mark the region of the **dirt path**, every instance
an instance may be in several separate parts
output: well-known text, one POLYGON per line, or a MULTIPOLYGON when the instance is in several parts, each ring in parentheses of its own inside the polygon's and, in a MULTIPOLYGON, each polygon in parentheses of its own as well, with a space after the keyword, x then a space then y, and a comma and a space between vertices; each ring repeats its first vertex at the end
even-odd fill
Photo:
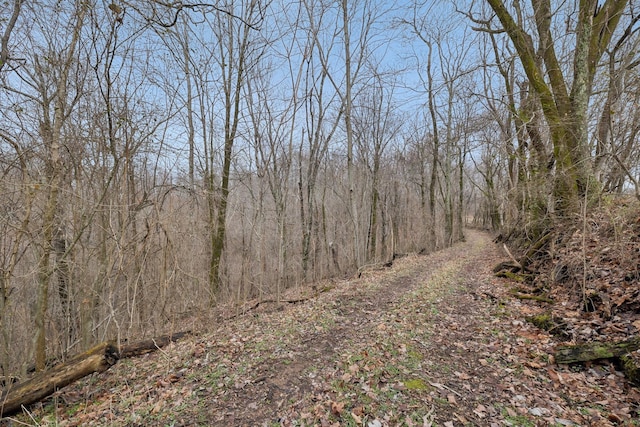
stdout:
POLYGON ((210 332, 141 359, 122 361, 107 373, 62 391, 48 407, 34 413, 40 425, 157 425, 282 426, 305 425, 338 426, 442 426, 633 425, 639 393, 627 387, 612 369, 601 367, 583 371, 560 368, 548 362, 553 343, 547 335, 521 320, 528 307, 507 297, 504 283, 492 276, 491 269, 501 258, 486 234, 468 230, 467 241, 446 250, 426 256, 410 256, 397 261, 391 269, 369 273, 360 279, 346 282, 308 302, 279 310, 261 310, 220 325, 210 332))

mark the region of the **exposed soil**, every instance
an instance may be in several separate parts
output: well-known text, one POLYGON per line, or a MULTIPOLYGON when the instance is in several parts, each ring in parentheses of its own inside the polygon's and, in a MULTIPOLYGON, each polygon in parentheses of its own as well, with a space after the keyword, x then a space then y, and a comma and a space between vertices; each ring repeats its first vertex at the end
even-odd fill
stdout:
POLYGON ((137 359, 122 360, 110 370, 62 390, 49 401, 12 421, 5 420, 3 425, 113 426, 190 425, 249 426, 302 425, 341 426, 502 426, 577 425, 585 426, 638 425, 640 395, 611 365, 557 366, 550 357, 556 342, 549 334, 523 321, 526 315, 539 310, 534 302, 515 300, 508 294, 509 283, 493 276, 492 267, 504 258, 487 234, 469 229, 466 241, 434 254, 401 258, 389 269, 368 272, 359 279, 335 283, 333 289, 301 304, 265 305, 226 322, 210 326, 210 331, 137 359))

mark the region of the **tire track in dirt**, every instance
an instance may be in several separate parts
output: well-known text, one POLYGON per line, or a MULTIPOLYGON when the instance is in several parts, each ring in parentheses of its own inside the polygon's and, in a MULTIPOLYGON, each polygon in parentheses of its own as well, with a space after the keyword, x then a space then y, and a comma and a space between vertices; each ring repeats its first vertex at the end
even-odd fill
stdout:
MULTIPOLYGON (((258 379, 236 396, 234 406, 239 409, 249 407, 253 409, 249 412, 244 410, 228 412, 225 420, 234 425, 255 425, 260 420, 269 419, 276 423, 279 419, 278 414, 288 402, 292 407, 313 398, 313 394, 319 391, 314 384, 312 373, 328 366, 336 367, 339 361, 344 359, 345 355, 353 352, 354 343, 373 342, 377 338, 374 332, 380 323, 380 318, 387 314, 397 306, 404 303, 403 298, 421 287, 435 282, 442 283, 464 273, 464 269, 471 265, 486 262, 487 252, 492 250, 488 236, 473 230, 468 230, 466 241, 428 255, 416 257, 408 263, 401 263, 395 268, 372 277, 364 278, 325 295, 321 304, 327 304, 333 327, 309 335, 292 337, 291 343, 284 351, 294 357, 258 367, 258 379)), ((309 310, 323 309, 310 304, 309 310)))

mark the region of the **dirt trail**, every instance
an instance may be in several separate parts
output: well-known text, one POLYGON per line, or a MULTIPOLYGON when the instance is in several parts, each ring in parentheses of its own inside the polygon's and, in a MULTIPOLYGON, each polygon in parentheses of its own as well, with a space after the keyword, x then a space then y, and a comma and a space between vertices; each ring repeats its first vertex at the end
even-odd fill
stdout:
MULTIPOLYGON (((387 326, 386 322, 401 325, 412 320, 403 318, 402 310, 417 290, 432 292, 437 296, 445 288, 446 293, 457 290, 456 284, 472 265, 487 265, 487 259, 496 257, 486 235, 470 230, 467 243, 424 257, 405 262, 393 271, 357 281, 326 296, 320 303, 321 307, 310 305, 307 309, 326 311, 327 299, 329 308, 320 324, 331 324, 310 332, 303 330, 290 335, 288 345, 283 349, 289 357, 275 363, 266 362, 262 367, 264 376, 258 384, 252 384, 246 393, 239 393, 232 399, 241 412, 232 414, 231 423, 252 425, 259 420, 242 409, 259 403, 256 413, 273 421, 286 419, 278 416, 284 402, 294 402, 301 407, 310 402, 323 400, 317 393, 323 393, 323 387, 314 386, 314 371, 326 371, 334 379, 341 370, 341 366, 362 354, 369 353, 368 347, 381 348, 390 347, 388 333, 394 326, 387 326)), ((405 314, 414 318, 422 311, 418 309, 405 314)), ((436 305, 445 307, 446 302, 440 300, 436 305)), ((216 410, 224 411, 225 405, 220 405, 216 410)), ((406 344, 400 343, 398 349, 406 348, 406 344)))
POLYGON ((305 303, 269 311, 268 307, 214 327, 213 331, 138 360, 122 361, 108 372, 60 392, 50 406, 34 413, 41 425, 150 425, 288 426, 299 425, 343 426, 442 426, 633 425, 634 403, 640 395, 629 389, 613 370, 572 371, 548 363, 553 343, 549 336, 521 320, 527 306, 506 296, 505 283, 492 275, 491 268, 502 258, 486 234, 469 229, 466 242, 427 256, 409 256, 397 261, 391 269, 369 273, 359 279, 338 283, 335 289, 305 303))

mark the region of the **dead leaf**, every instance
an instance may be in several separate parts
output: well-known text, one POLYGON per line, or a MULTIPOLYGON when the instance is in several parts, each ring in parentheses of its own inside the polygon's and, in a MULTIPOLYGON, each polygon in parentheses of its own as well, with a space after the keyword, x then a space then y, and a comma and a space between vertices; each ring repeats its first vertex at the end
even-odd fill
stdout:
POLYGON ((468 380, 472 378, 471 376, 465 373, 458 372, 454 372, 455 375, 459 378, 463 380, 468 380))
POLYGON ((167 378, 168 382, 170 383, 174 383, 180 380, 180 375, 174 374, 170 374, 167 378))
POLYGON ((162 408, 164 402, 162 401, 158 401, 154 406, 151 411, 151 414, 155 414, 159 413, 162 408))
POLYGON ((473 411, 480 419, 484 418, 487 416, 487 412, 486 407, 480 404, 476 406, 476 407, 473 411))
POLYGON ((524 363, 531 368, 535 369, 539 369, 543 367, 544 365, 540 363, 528 361, 524 363))
POLYGON ((549 375, 550 378, 555 382, 557 382, 561 384, 565 384, 564 383, 563 379, 560 373, 551 368, 548 368, 547 371, 549 375))
POLYGON ((465 425, 469 424, 469 422, 465 417, 460 415, 456 413, 454 413, 455 418, 459 421, 464 425, 465 425))
POLYGON ((608 416, 608 420, 614 423, 618 424, 622 423, 623 419, 623 418, 618 415, 614 413, 610 413, 608 416))
POLYGON ((331 411, 334 415, 339 416, 341 415, 344 410, 344 408, 345 404, 342 402, 333 402, 332 400, 331 405, 331 411))

